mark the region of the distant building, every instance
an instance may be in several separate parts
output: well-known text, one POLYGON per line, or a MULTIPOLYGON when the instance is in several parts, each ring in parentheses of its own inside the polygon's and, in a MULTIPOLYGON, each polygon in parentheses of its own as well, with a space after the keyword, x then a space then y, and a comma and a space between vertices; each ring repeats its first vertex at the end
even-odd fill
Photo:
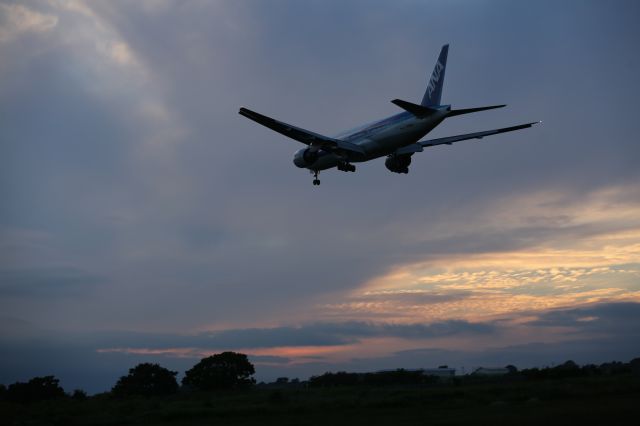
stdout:
POLYGON ((484 376, 497 376, 506 375, 510 373, 510 370, 506 368, 490 368, 480 367, 475 370, 472 374, 473 375, 484 376))
MULTIPOLYGON (((422 372, 425 370, 423 369, 407 369, 403 368, 401 369, 386 369, 378 370, 374 372, 375 374, 380 373, 388 373, 401 371, 410 372, 422 372)), ((370 374, 368 373, 359 373, 362 374, 370 374)))
POLYGON ((437 368, 428 368, 423 370, 423 374, 429 376, 435 376, 441 378, 452 378, 455 376, 456 368, 450 368, 447 366, 442 366, 437 368))

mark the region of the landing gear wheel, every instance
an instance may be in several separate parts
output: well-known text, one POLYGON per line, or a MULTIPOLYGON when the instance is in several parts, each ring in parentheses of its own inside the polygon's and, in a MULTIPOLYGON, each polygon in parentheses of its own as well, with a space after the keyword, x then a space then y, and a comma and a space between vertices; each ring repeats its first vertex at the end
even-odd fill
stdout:
POLYGON ((312 173, 314 176, 313 185, 315 186, 320 185, 320 180, 318 178, 319 171, 315 170, 317 171, 312 171, 312 173))
POLYGON ((356 167, 353 165, 347 162, 339 162, 337 166, 337 169, 341 171, 348 172, 354 172, 356 171, 356 167))

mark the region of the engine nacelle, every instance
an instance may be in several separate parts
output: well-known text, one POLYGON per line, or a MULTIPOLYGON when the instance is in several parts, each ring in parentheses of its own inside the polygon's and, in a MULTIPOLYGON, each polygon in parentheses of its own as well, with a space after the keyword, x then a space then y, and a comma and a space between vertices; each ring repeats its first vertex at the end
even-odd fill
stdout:
POLYGON ((408 174, 408 167, 411 163, 411 154, 406 154, 404 155, 389 155, 385 161, 385 165, 388 170, 395 173, 399 173, 408 174))
POLYGON ((319 151, 308 148, 304 148, 297 151, 294 155, 293 162, 297 167, 304 168, 308 168, 312 166, 316 162, 319 157, 319 151))

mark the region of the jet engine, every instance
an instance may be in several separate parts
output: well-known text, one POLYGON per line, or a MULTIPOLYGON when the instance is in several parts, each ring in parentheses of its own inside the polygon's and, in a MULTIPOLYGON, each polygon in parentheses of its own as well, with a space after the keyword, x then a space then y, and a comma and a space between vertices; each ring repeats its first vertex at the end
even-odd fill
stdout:
POLYGON ((304 148, 297 151, 294 155, 293 163, 298 167, 303 168, 308 168, 316 162, 319 157, 319 150, 314 150, 310 148, 304 148))
POLYGON ((385 161, 385 165, 388 170, 395 173, 401 173, 406 174, 409 172, 408 167, 411 163, 411 154, 406 154, 402 155, 389 155, 385 161))

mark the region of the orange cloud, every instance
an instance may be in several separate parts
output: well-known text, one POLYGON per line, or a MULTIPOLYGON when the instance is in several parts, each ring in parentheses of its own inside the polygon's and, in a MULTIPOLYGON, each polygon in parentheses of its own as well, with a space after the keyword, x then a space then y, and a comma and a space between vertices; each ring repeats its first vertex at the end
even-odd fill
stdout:
MULTIPOLYGON (((332 318, 381 318, 405 321, 455 319, 479 320, 508 313, 551 309, 601 301, 640 301, 640 205, 637 187, 617 187, 597 191, 582 200, 569 203, 561 193, 543 192, 505 201, 492 208, 499 213, 480 215, 474 227, 482 226, 506 236, 512 231, 522 234, 533 225, 547 229, 531 246, 508 251, 474 253, 430 255, 421 261, 396 265, 383 275, 370 280, 346 296, 346 300, 320 306, 319 311, 332 318), (447 298, 456 294, 465 296, 447 298)), ((464 234, 469 225, 447 227, 464 234)))
MULTIPOLYGON (((315 360, 319 357, 334 360, 344 360, 358 352, 359 344, 354 344, 350 345, 316 346, 289 346, 258 349, 253 348, 249 349, 234 349, 234 351, 247 354, 251 356, 271 356, 287 358, 290 364, 309 362, 315 360)), ((133 355, 165 356, 175 358, 203 358, 229 349, 221 348, 217 349, 187 348, 152 348, 114 347, 116 348, 105 348, 97 349, 97 353, 121 353, 133 355)), ((270 363, 268 362, 258 361, 258 363, 270 363)))

